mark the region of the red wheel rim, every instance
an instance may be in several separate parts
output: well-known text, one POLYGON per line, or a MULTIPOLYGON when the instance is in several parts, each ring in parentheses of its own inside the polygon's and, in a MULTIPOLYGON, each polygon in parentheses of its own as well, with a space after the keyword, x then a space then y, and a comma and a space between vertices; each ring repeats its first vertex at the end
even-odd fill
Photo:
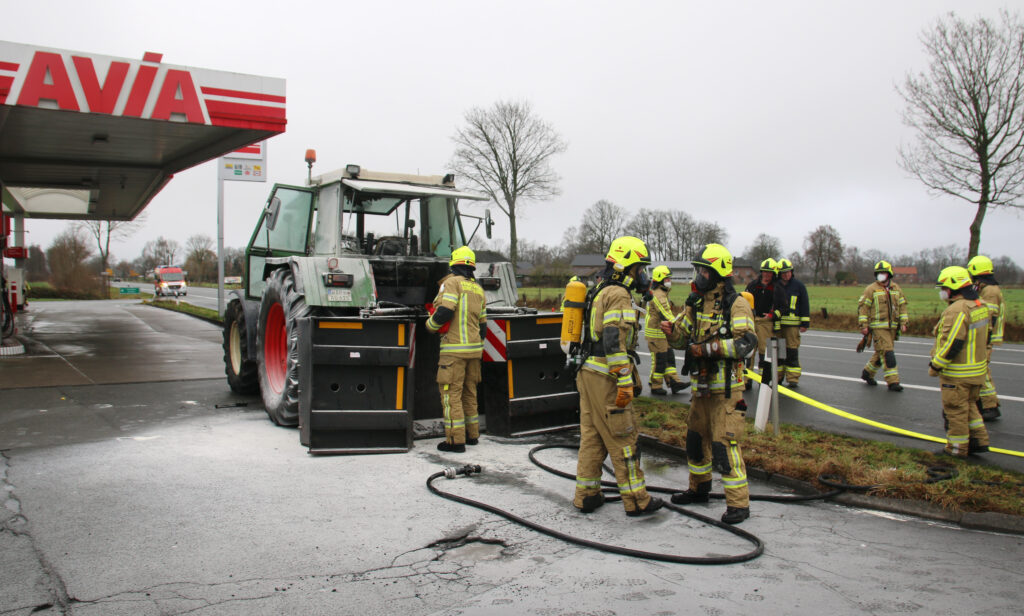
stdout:
POLYGON ((287 334, 283 309, 280 303, 273 303, 267 315, 266 320, 264 342, 264 362, 268 383, 275 394, 283 392, 287 369, 287 334))

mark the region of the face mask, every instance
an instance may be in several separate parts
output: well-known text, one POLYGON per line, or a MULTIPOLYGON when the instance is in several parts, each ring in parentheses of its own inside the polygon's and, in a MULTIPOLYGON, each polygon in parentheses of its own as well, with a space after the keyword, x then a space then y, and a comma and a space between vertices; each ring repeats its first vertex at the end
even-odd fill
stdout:
POLYGON ((645 268, 641 268, 639 272, 633 288, 639 293, 645 293, 649 291, 651 284, 651 280, 648 275, 645 268))
POLYGON ((879 283, 883 283, 887 280, 888 276, 886 273, 877 273, 876 275, 876 279, 879 283))
POLYGON ((671 289, 672 284, 671 281, 667 280, 666 279, 663 283, 663 286, 667 289, 671 289))
POLYGON ((698 273, 694 281, 694 285, 697 292, 702 294, 713 288, 713 284, 708 276, 698 273))
POLYGON ((939 290, 939 296, 940 300, 944 301, 948 301, 950 297, 950 294, 948 289, 943 288, 939 290))

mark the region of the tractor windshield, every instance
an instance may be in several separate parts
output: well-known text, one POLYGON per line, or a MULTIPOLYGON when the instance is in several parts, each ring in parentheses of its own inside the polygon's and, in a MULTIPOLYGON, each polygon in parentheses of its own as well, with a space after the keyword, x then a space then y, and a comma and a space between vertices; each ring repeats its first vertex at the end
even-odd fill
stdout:
POLYGON ((440 196, 415 196, 373 193, 364 191, 346 190, 343 198, 342 251, 384 256, 424 256, 449 257, 453 249, 466 244, 455 198, 440 196))

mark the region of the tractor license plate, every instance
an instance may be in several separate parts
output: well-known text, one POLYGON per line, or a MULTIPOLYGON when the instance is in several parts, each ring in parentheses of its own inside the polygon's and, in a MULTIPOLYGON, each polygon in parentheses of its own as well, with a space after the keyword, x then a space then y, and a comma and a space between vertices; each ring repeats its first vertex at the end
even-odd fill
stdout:
POLYGON ((349 289, 328 289, 328 301, 349 302, 352 300, 352 291, 349 289))

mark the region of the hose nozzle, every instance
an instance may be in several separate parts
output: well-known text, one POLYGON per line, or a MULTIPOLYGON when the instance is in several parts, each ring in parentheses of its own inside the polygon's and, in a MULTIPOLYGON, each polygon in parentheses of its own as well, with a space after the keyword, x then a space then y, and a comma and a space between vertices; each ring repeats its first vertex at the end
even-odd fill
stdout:
POLYGON ((447 479, 453 479, 460 475, 470 475, 474 473, 481 473, 483 468, 479 465, 467 464, 460 468, 450 467, 444 468, 444 474, 447 479))

